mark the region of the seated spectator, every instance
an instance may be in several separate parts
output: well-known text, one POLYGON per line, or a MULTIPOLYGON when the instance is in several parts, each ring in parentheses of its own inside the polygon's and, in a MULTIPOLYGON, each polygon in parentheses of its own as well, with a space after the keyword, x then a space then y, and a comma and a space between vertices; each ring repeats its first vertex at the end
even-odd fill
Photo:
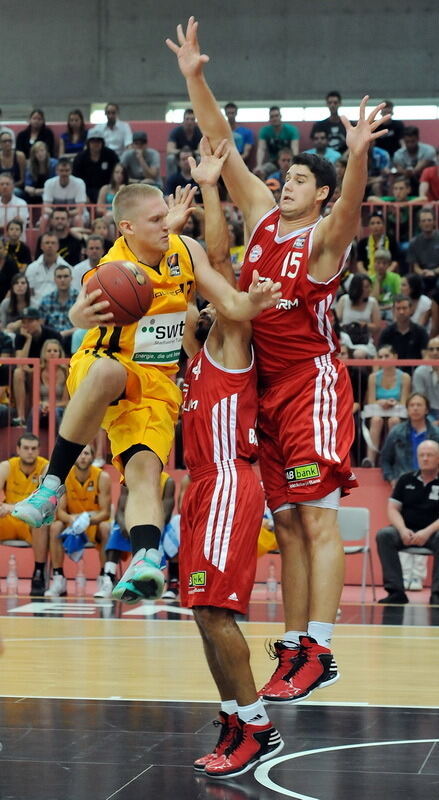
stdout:
POLYGON ((22 314, 30 305, 30 300, 31 292, 29 283, 25 274, 16 273, 11 280, 11 286, 9 295, 4 298, 0 305, 0 328, 9 332, 15 334, 21 326, 21 318, 22 314))
POLYGON ((230 102, 225 105, 224 109, 225 115, 228 121, 233 134, 235 145, 243 160, 247 165, 254 145, 254 135, 251 129, 238 124, 237 125, 236 118, 239 109, 234 102, 230 102))
POLYGON ((286 180, 286 176, 291 166, 292 166, 293 154, 290 148, 283 148, 278 152, 277 164, 279 168, 274 172, 270 174, 267 180, 277 180, 282 188, 286 180))
POLYGON ((423 169, 436 163, 436 151, 433 146, 419 141, 419 129, 415 126, 407 126, 404 130, 403 140, 405 144, 395 152, 393 156, 393 163, 399 175, 403 175, 411 180, 412 194, 419 195, 419 182, 423 169))
POLYGON ((419 194, 421 199, 434 202, 439 200, 439 165, 427 167, 422 171, 420 179, 419 194))
POLYGON ((430 407, 429 418, 439 427, 439 335, 429 339, 425 353, 426 359, 437 361, 437 366, 423 365, 416 367, 413 374, 413 390, 423 395, 427 398, 430 407))
MULTIPOLYGON (((103 470, 92 465, 94 453, 92 445, 86 445, 78 457, 65 482, 65 493, 58 504, 57 519, 50 527, 50 550, 53 569, 53 577, 49 588, 44 595, 48 597, 58 597, 67 595, 67 582, 64 576, 63 567, 65 553, 60 535, 68 530, 76 534, 85 533, 87 539, 95 544, 99 551, 101 566, 100 576, 104 576, 104 566, 106 562, 105 550, 110 528, 111 500, 111 481, 109 475, 103 470)), ((103 581, 98 580, 98 590, 103 581)))
POLYGON ((368 153, 368 180, 366 190, 366 197, 369 193, 378 195, 382 194, 383 188, 387 186, 387 180, 390 174, 390 168, 391 164, 390 157, 386 150, 376 145, 370 145, 368 153))
POLYGON ((372 286, 372 296, 376 298, 379 304, 382 319, 388 320, 392 320, 393 302, 395 297, 401 293, 401 279, 400 275, 389 270, 392 258, 390 251, 383 249, 379 249, 375 251, 375 274, 372 286))
POLYGON ((422 277, 414 272, 405 276, 401 280, 401 294, 405 297, 409 297, 411 301, 411 321, 421 326, 427 328, 432 308, 432 299, 423 293, 424 286, 422 277))
MULTIPOLYGON (((58 255, 70 265, 73 266, 81 260, 82 256, 82 242, 80 237, 72 232, 71 223, 71 218, 66 208, 62 207, 54 208, 49 221, 48 228, 49 233, 56 236, 58 240, 58 255)), ((42 241, 43 235, 37 240, 36 251, 36 258, 42 253, 42 241)))
POLYGON ((58 161, 50 157, 46 143, 37 141, 31 147, 29 163, 25 173, 25 198, 29 203, 34 204, 42 203, 44 188, 47 181, 54 178, 58 161))
POLYGON ((180 151, 184 148, 188 149, 196 155, 197 153, 202 134, 196 122, 194 112, 189 108, 184 111, 183 119, 183 123, 171 130, 167 144, 167 176, 168 178, 178 170, 178 158, 180 151))
MULTIPOLYGON (((0 176, 0 235, 4 235, 8 222, 17 218, 21 220, 25 228, 27 226, 29 218, 29 212, 28 205, 24 199, 14 194, 14 182, 11 176, 5 173, 0 176)), ((25 236, 23 231, 22 240, 24 240, 25 236)))
POLYGON ((10 134, 12 139, 13 145, 14 148, 15 146, 15 134, 13 130, 7 126, 4 125, 2 120, 3 114, 2 115, 2 110, 0 107, 0 134, 4 132, 6 132, 10 134))
POLYGON ((72 288, 78 292, 80 291, 82 284, 82 276, 91 269, 96 268, 104 254, 104 241, 100 235, 96 234, 92 234, 87 238, 86 253, 86 259, 75 265, 72 275, 72 288))
POLYGON ((99 191, 97 202, 98 203, 96 211, 97 214, 104 217, 111 223, 113 219, 112 214, 112 209, 111 205, 115 195, 121 186, 127 185, 129 181, 126 167, 120 162, 114 166, 109 184, 103 185, 99 191))
MULTIPOLYGON (((427 344, 428 336, 425 328, 411 321, 412 307, 412 302, 410 298, 399 295, 394 299, 393 310, 394 321, 381 331, 378 343, 379 348, 385 345, 390 345, 399 359, 421 359, 423 351, 427 344)), ((411 367, 403 367, 404 371, 410 372, 411 367)))
POLYGON ((388 152, 390 158, 393 158, 394 153, 404 145, 403 137, 404 135, 404 123, 400 120, 393 120, 394 106, 393 102, 389 100, 384 100, 385 105, 381 110, 381 117, 388 115, 391 117, 384 123, 382 123, 377 127, 376 131, 380 131, 385 128, 387 132, 379 138, 380 147, 388 152))
POLYGON ((414 215, 413 209, 407 207, 407 204, 412 204, 420 199, 416 196, 411 194, 411 184, 409 178, 396 176, 393 182, 393 194, 380 196, 376 195, 369 195, 366 202, 377 204, 385 205, 394 203, 399 205, 392 206, 386 210, 386 225, 389 236, 397 240, 400 249, 404 254, 409 245, 411 223, 414 215))
POLYGON ((19 218, 14 218, 6 225, 6 233, 5 240, 7 245, 8 255, 14 262, 16 266, 16 271, 24 271, 28 265, 32 260, 31 252, 28 246, 21 239, 23 232, 23 221, 19 218))
POLYGON ((336 175, 336 185, 333 194, 331 198, 331 204, 337 200, 340 197, 344 175, 346 170, 347 162, 347 155, 340 156, 340 153, 338 159, 334 164, 335 171, 336 175))
POLYGON ((50 293, 55 288, 55 271, 58 266, 71 266, 58 254, 59 242, 58 236, 54 233, 46 233, 42 235, 40 242, 41 246, 41 255, 27 267, 25 274, 31 288, 31 295, 33 306, 39 306, 44 296, 50 293))
POLYGON ((113 151, 120 158, 125 151, 129 148, 133 140, 133 135, 129 123, 120 120, 119 116, 120 110, 118 104, 110 102, 105 106, 105 114, 107 118, 107 123, 98 127, 103 135, 105 146, 113 151))
POLYGON ((325 158, 335 164, 340 158, 340 152, 334 148, 328 146, 328 133, 324 130, 315 130, 311 137, 313 147, 305 151, 305 152, 318 155, 325 158))
MULTIPOLYGON (((41 350, 40 363, 40 415, 39 419, 41 428, 48 428, 49 402, 49 382, 50 378, 49 374, 48 361, 55 358, 58 359, 65 358, 65 352, 59 341, 55 339, 49 339, 45 341, 41 350)), ((60 365, 56 369, 56 383, 55 390, 56 404, 55 408, 56 418, 56 428, 58 429, 61 422, 64 411, 69 399, 66 386, 67 376, 67 367, 60 365)), ((31 432, 33 423, 33 408, 29 412, 27 420, 27 430, 31 432)))
POLYGON ((85 210, 84 205, 87 201, 86 187, 84 181, 80 178, 72 175, 72 164, 68 158, 62 157, 58 162, 56 169, 56 176, 47 180, 44 184, 42 200, 44 204, 42 218, 40 222, 40 229, 44 230, 48 223, 52 221, 51 215, 54 211, 53 206, 60 205, 66 210, 69 218, 73 225, 81 225, 84 221, 84 214, 85 210))
POLYGON ((45 123, 45 119, 44 112, 40 109, 34 109, 31 113, 29 119, 29 125, 18 133, 16 141, 16 146, 18 150, 24 153, 26 159, 30 158, 30 150, 32 145, 37 141, 42 141, 46 143, 51 157, 55 157, 55 138, 52 130, 45 123))
POLYGON ((439 232, 436 227, 434 212, 430 209, 422 208, 419 214, 419 225, 422 232, 414 237, 410 242, 407 254, 407 259, 409 264, 410 270, 422 276, 427 295, 435 288, 439 277, 439 232))
POLYGON ((144 182, 162 188, 160 159, 160 155, 158 151, 152 148, 148 147, 148 139, 146 131, 136 131, 133 135, 133 140, 132 147, 124 152, 121 158, 121 163, 125 167, 127 174, 127 182, 144 182))
POLYGON ((55 289, 51 292, 43 297, 40 304, 40 316, 44 326, 54 329, 60 334, 64 347, 65 352, 70 355, 70 348, 71 338, 75 328, 70 321, 69 316, 69 312, 78 297, 78 291, 72 287, 72 271, 70 266, 66 265, 61 265, 56 267, 54 273, 55 289))
POLYGON ((281 113, 278 106, 272 106, 269 110, 269 120, 270 124, 262 127, 259 132, 257 149, 255 173, 264 180, 272 173, 276 170, 276 165, 279 151, 284 148, 290 148, 295 156, 299 151, 300 133, 296 127, 291 125, 282 123, 281 113))
POLYGON ((83 180, 86 186, 86 190, 89 201, 94 204, 97 202, 98 194, 101 187, 110 182, 112 173, 115 165, 119 160, 117 154, 111 149, 105 145, 102 129, 98 127, 93 127, 87 131, 86 147, 83 151, 77 154, 73 162, 73 174, 83 180))
POLYGON ((337 91, 330 91, 326 96, 326 104, 331 112, 329 117, 314 123, 311 132, 311 139, 316 131, 322 131, 326 132, 328 140, 328 146, 336 150, 342 155, 346 149, 346 130, 338 112, 342 102, 341 94, 337 91))
POLYGON ((367 273, 373 277, 375 273, 375 254, 377 250, 386 250, 391 253, 392 259, 388 269, 391 272, 397 271, 400 257, 398 245, 395 239, 386 232, 385 222, 381 213, 374 211, 369 218, 369 235, 359 240, 357 247, 357 269, 363 273, 367 273))
POLYGON ((9 257, 6 243, 0 238, 0 301, 2 301, 9 292, 11 286, 11 282, 17 271, 15 262, 9 257))
POLYGON ((371 296, 372 282, 370 276, 357 274, 352 277, 347 294, 342 295, 337 302, 336 311, 340 325, 341 339, 353 352, 353 358, 375 357, 376 351, 373 341, 373 337, 380 327, 380 314, 377 300, 371 296))
POLYGON ((24 433, 17 441, 15 456, 0 463, 0 489, 4 494, 4 499, 0 506, 0 540, 20 540, 28 542, 33 547, 35 563, 32 577, 30 595, 35 596, 43 596, 45 587, 45 569, 48 552, 47 542, 48 536, 48 527, 32 528, 25 523, 10 515, 16 503, 28 497, 38 484, 40 477, 48 464, 48 460, 39 455, 39 438, 31 433, 24 433))
POLYGON ((426 439, 432 439, 439 442, 439 429, 431 423, 428 417, 430 409, 427 397, 416 392, 412 392, 407 400, 407 409, 408 419, 393 427, 385 440, 381 453, 380 462, 383 478, 394 488, 398 479, 402 474, 418 467, 416 454, 418 445, 426 439))
POLYGON ((24 153, 14 149, 12 136, 7 131, 0 134, 0 174, 8 174, 13 178, 15 186, 15 193, 19 196, 23 196, 24 179, 26 164, 26 159, 24 153))
POLYGON ((104 245, 104 255, 110 249, 114 242, 114 237, 112 237, 109 224, 103 217, 95 219, 92 223, 91 228, 93 235, 99 235, 103 239, 104 245))
POLYGON ((82 111, 79 109, 74 109, 69 113, 67 121, 67 130, 60 135, 59 144, 59 157, 66 156, 71 158, 82 151, 85 146, 87 132, 82 111))
POLYGON ((244 258, 245 251, 243 226, 236 221, 231 221, 228 223, 229 241, 229 249, 230 257, 235 277, 238 278, 239 276, 244 258))
POLYGON ((192 177, 191 172, 191 168, 189 160, 193 155, 192 151, 184 147, 179 151, 178 162, 178 170, 168 178, 165 191, 165 195, 174 195, 177 188, 179 186, 183 188, 188 185, 198 188, 194 198, 194 202, 201 203, 202 199, 200 189, 192 177))
POLYGON ((407 417, 406 403, 410 392, 410 378, 408 374, 386 362, 390 359, 396 359, 396 355, 389 345, 380 347, 376 356, 384 362, 382 368, 370 374, 368 378, 367 395, 367 402, 363 410, 362 418, 370 420, 370 426, 369 437, 365 431, 365 437, 368 444, 367 451, 367 456, 362 462, 361 467, 374 467, 380 448, 381 437, 407 417))
POLYGON ((379 530, 377 534, 377 546, 383 572, 383 583, 388 596, 378 601, 385 604, 404 604, 408 602, 398 553, 406 547, 428 547, 435 553, 431 587, 430 604, 435 605, 439 604, 439 521, 438 510, 439 488, 439 442, 427 439, 417 446, 417 456, 419 467, 406 472, 399 478, 388 501, 388 515, 390 526, 379 530))

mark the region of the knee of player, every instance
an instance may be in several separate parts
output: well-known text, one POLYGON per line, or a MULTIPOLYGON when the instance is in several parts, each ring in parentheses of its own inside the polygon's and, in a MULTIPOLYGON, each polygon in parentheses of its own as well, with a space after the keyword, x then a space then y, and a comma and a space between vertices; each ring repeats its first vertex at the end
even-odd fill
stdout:
POLYGON ((123 391, 125 387, 127 378, 127 373, 125 367, 116 360, 103 358, 96 361, 88 376, 90 379, 86 390, 97 396, 107 396, 110 402, 118 397, 123 391))
POLYGON ((193 610, 195 620, 198 626, 207 637, 214 634, 220 627, 223 630, 228 621, 228 616, 227 609, 218 608, 211 606, 195 606, 193 610))

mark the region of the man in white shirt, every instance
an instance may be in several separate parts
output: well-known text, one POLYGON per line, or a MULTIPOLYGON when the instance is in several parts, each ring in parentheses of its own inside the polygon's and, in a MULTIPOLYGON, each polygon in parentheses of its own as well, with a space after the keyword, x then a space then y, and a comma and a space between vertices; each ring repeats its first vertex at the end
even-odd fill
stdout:
POLYGON ((31 287, 32 301, 32 306, 39 306, 43 297, 56 289, 54 277, 56 266, 70 266, 66 261, 57 254, 59 243, 58 237, 52 233, 45 233, 41 238, 41 245, 42 253, 38 259, 28 265, 25 274, 31 287))
POLYGON ((81 287, 81 281, 84 274, 91 269, 96 267, 105 253, 104 240, 99 234, 93 234, 88 237, 86 249, 87 258, 75 265, 73 269, 72 280, 72 289, 80 291, 81 287))
POLYGON ((24 229, 28 226, 29 214, 28 205, 25 200, 14 195, 14 182, 11 176, 6 173, 0 174, 0 233, 3 234, 9 221, 15 218, 19 218, 23 223, 23 233, 21 237, 22 241, 25 241, 24 229))
POLYGON ((105 112, 107 119, 107 124, 99 127, 104 137, 105 145, 113 150, 120 158, 123 152, 132 144, 133 138, 131 129, 129 123, 119 120, 119 106, 115 103, 108 103, 105 108, 105 112))
POLYGON ((56 169, 57 175, 45 181, 43 193, 43 211, 40 226, 44 230, 51 215, 53 205, 71 206, 75 207, 68 209, 72 224, 79 226, 84 225, 84 208, 81 206, 87 202, 86 188, 84 181, 80 178, 72 175, 72 166, 69 159, 63 157, 59 159, 56 169))

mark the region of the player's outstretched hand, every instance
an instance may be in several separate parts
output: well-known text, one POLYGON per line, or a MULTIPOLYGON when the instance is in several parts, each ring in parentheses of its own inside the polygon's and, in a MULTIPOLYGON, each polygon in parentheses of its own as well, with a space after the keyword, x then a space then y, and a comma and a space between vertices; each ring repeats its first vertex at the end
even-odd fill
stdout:
POLYGON ((265 279, 261 281, 259 274, 257 270, 253 270, 252 277, 252 282, 249 287, 248 294, 251 301, 258 309, 257 313, 265 309, 275 306, 281 297, 281 282, 272 283, 274 282, 270 279, 265 279))
POLYGON ((204 135, 200 142, 199 148, 200 156, 200 161, 198 165, 193 157, 189 157, 188 161, 190 165, 192 178, 201 186, 205 185, 210 186, 216 186, 220 176, 222 168, 230 153, 230 142, 226 139, 222 140, 213 154, 209 141, 204 135))
POLYGON ((182 232, 191 213, 195 210, 195 206, 193 205, 194 197, 197 191, 197 187, 193 187, 188 183, 184 188, 177 186, 174 195, 170 195, 166 198, 168 203, 169 211, 167 217, 167 225, 171 233, 178 234, 182 232))
POLYGON ((99 301, 99 298, 102 293, 101 289, 97 289, 87 294, 84 285, 76 301, 69 312, 69 317, 72 323, 76 327, 86 329, 92 328, 98 326, 104 326, 112 323, 114 316, 112 312, 104 313, 110 304, 107 300, 99 301))
POLYGON ((202 74, 204 64, 209 61, 209 57, 205 54, 201 54, 197 36, 198 23, 192 15, 188 21, 185 34, 181 23, 177 27, 177 36, 179 45, 167 37, 166 42, 167 46, 176 54, 180 70, 185 78, 190 78, 202 74))
POLYGON ((347 132, 346 139, 346 143, 350 153, 354 155, 363 155, 373 141, 386 134, 389 129, 375 130, 381 125, 390 119, 390 115, 386 115, 376 119, 378 112, 386 105, 382 102, 372 110, 366 119, 366 108, 369 97, 367 94, 362 100, 360 104, 359 119, 354 127, 345 116, 340 116, 347 132))

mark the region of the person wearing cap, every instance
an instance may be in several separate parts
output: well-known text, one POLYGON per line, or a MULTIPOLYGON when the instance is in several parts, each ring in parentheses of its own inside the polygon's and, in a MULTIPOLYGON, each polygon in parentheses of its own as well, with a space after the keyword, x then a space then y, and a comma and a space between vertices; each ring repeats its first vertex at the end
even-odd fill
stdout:
POLYGON ((148 140, 146 131, 136 131, 133 135, 132 147, 124 152, 121 157, 121 163, 126 167, 130 183, 142 182, 162 188, 162 184, 160 174, 160 155, 158 151, 147 146, 148 140))
POLYGON ((117 103, 109 102, 105 108, 105 114, 107 118, 107 123, 103 125, 99 126, 104 139, 105 145, 116 153, 120 159, 125 150, 132 144, 133 136, 130 125, 126 122, 119 119, 119 107, 117 103))
POLYGON ((105 145, 105 141, 101 126, 96 126, 88 130, 86 145, 85 149, 75 157, 73 164, 73 174, 77 177, 81 178, 85 182, 88 198, 91 203, 95 204, 97 201, 99 190, 101 186, 110 182, 112 172, 115 165, 119 160, 118 156, 112 149, 105 145))
POLYGON ((375 274, 372 279, 372 290, 371 294, 378 302, 380 309, 382 319, 392 321, 392 316, 393 302, 396 296, 401 293, 401 278, 399 274, 395 272, 389 271, 392 258, 390 251, 384 248, 380 248, 375 251, 375 274))

